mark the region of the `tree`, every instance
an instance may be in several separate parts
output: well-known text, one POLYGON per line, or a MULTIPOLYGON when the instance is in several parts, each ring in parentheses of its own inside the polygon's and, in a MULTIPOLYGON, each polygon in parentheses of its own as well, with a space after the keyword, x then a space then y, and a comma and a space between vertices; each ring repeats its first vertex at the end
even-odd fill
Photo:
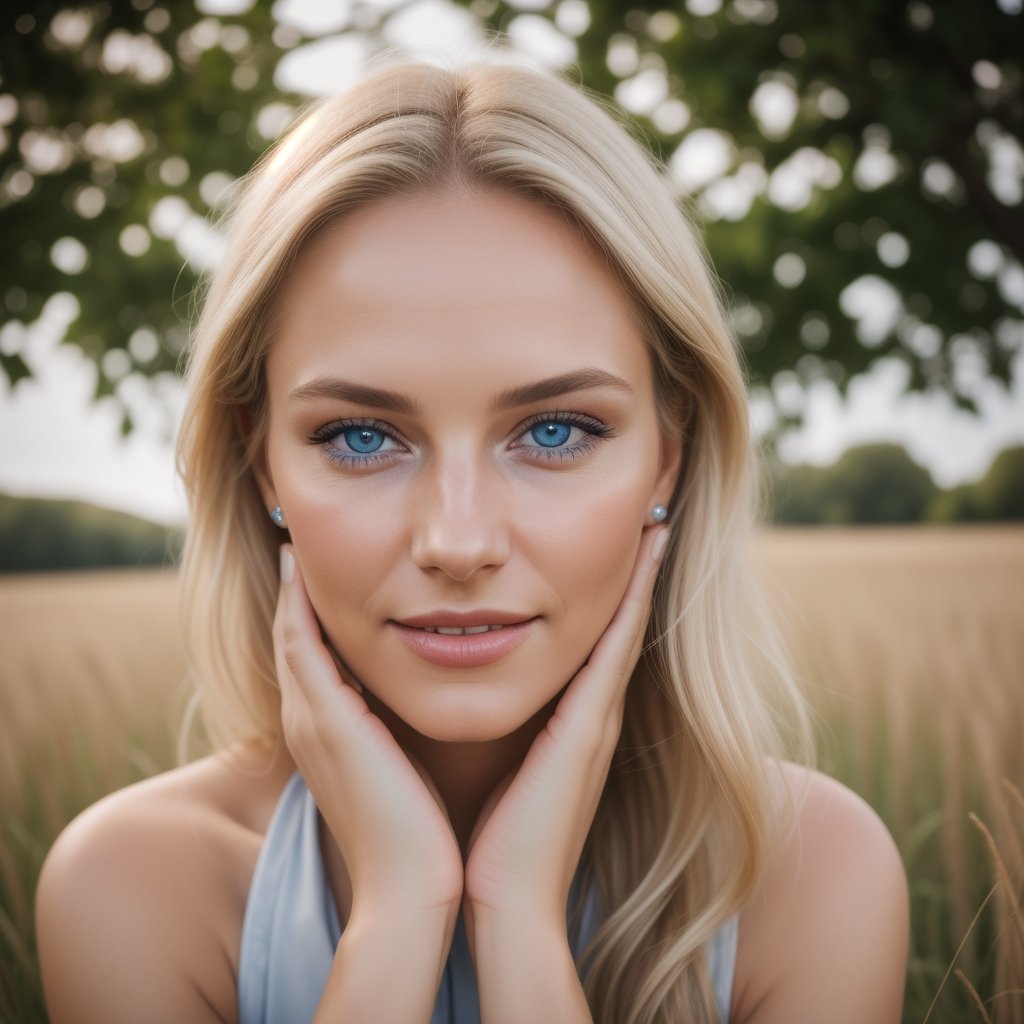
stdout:
POLYGON ((796 466, 784 471, 774 485, 777 521, 785 523, 856 524, 907 523, 921 522, 936 493, 936 487, 927 470, 915 463, 901 446, 896 444, 871 444, 848 449, 834 465, 822 467, 796 466))
MULTIPOLYGON (((542 39, 587 87, 618 99, 640 137, 668 162, 688 204, 705 226, 709 250, 722 278, 755 385, 776 384, 776 395, 799 393, 782 385, 828 377, 841 386, 883 356, 905 360, 912 389, 943 389, 970 408, 979 376, 1007 381, 1024 332, 1024 216, 1021 211, 1024 23, 1018 0, 931 4, 918 0, 687 0, 685 13, 673 13, 657 0, 564 0, 556 4, 463 0, 483 26, 542 39)), ((273 72, 284 53, 319 30, 275 23, 268 2, 234 1, 235 15, 203 15, 187 0, 92 1, 79 5, 9 0, 0 14, 0 51, 6 94, 0 98, 0 215, 7 244, 0 251, 6 316, 30 321, 55 291, 72 291, 81 309, 68 337, 99 362, 99 395, 132 369, 147 375, 175 368, 193 287, 216 247, 197 243, 234 180, 287 122, 301 98, 276 89, 273 72)), ((356 1, 340 7, 333 31, 361 32, 376 46, 411 4, 356 1)), ((0 347, 0 366, 13 381, 26 374, 14 331, 0 347)), ((779 404, 785 416, 800 418, 800 399, 779 404)))
POLYGON ((988 520, 1024 520, 1024 445, 1004 450, 997 455, 986 474, 974 487, 975 498, 974 503, 978 513, 977 518, 988 520))
POLYGON ((178 558, 180 538, 177 533, 137 517, 78 501, 63 501, 35 498, 21 498, 0 494, 0 573, 10 573, 109 567, 135 567, 172 563, 178 558))

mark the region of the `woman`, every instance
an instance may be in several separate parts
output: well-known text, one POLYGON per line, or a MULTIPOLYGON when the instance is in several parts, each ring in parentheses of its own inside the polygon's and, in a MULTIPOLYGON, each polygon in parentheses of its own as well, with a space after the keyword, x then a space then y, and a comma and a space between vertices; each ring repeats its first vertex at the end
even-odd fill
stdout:
POLYGON ((182 575, 205 724, 220 753, 108 797, 69 826, 45 864, 37 904, 44 981, 53 1020, 156 1021, 748 1021, 756 1024, 898 1020, 906 958, 906 888, 898 856, 878 818, 845 788, 784 758, 806 752, 804 713, 746 569, 745 546, 755 514, 755 475, 742 374, 698 246, 657 172, 620 126, 575 87, 494 62, 454 71, 407 63, 381 68, 347 94, 316 106, 248 179, 195 338, 179 456, 193 504, 182 575))

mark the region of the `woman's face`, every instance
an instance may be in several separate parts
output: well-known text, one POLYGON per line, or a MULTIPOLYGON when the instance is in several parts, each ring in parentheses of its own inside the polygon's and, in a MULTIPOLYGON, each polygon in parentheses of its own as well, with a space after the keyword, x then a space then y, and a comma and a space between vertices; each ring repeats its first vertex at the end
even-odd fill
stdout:
POLYGON ((650 509, 671 496, 680 458, 680 442, 662 435, 656 416, 651 364, 626 292, 600 259, 556 214, 509 193, 449 189, 381 201, 330 225, 301 253, 276 304, 276 332, 266 368, 270 410, 264 464, 257 470, 267 507, 282 506, 310 598, 328 640, 355 677, 405 723, 434 740, 475 741, 499 738, 520 727, 560 691, 588 657, 623 595, 650 509))

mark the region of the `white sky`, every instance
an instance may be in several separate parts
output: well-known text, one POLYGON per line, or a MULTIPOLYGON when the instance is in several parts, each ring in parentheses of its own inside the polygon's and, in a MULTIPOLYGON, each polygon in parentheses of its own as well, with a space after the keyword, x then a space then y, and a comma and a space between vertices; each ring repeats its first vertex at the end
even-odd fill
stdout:
MULTIPOLYGON (((185 518, 185 501, 173 469, 172 437, 181 402, 181 385, 171 379, 157 382, 164 401, 155 401, 138 379, 125 381, 125 396, 139 417, 140 427, 126 439, 119 432, 120 414, 112 401, 92 402, 96 370, 75 347, 61 345, 70 306, 52 300, 42 319, 26 331, 15 323, 0 331, 0 348, 20 351, 36 375, 12 390, 0 381, 0 490, 11 494, 79 498, 172 524, 185 518)), ((881 440, 900 441, 943 487, 979 478, 1002 447, 1024 443, 1024 351, 1017 360, 1010 392, 989 381, 979 388, 980 417, 956 409, 948 396, 904 395, 905 369, 891 359, 853 382, 845 403, 833 386, 821 381, 806 397, 804 427, 784 439, 780 453, 789 461, 829 463, 851 445, 881 440)), ((429 53, 464 51, 479 44, 479 34, 466 11, 443 0, 419 0, 396 20, 385 41, 392 46, 414 46, 429 53)), ((282 61, 276 77, 280 85, 312 94, 331 91, 350 83, 369 53, 352 51, 352 37, 347 40, 324 38, 299 48, 282 61)), ((513 41, 535 62, 559 68, 576 58, 570 18, 559 33, 529 13, 531 2, 520 0, 521 13, 508 28, 513 41)), ((351 14, 352 4, 314 0, 277 0, 274 16, 310 31, 334 32, 351 14), (319 30, 312 24, 318 11, 326 19, 319 30)), ((665 100, 655 84, 638 81, 619 100, 634 113, 661 103, 655 112, 681 129, 690 114, 677 101, 665 100)), ((773 183, 736 176, 723 181, 714 197, 722 216, 741 216, 754 194, 773 183)), ((754 111, 771 131, 785 131, 788 110, 783 89, 765 90, 751 101, 754 111)), ((707 171, 715 156, 713 131, 701 150, 699 132, 692 132, 689 150, 682 147, 675 171, 685 177, 691 156, 707 171)), ((203 0, 199 7, 208 13, 249 6, 252 0, 203 0)), ((827 188, 828 167, 813 169, 827 188)), ((764 410, 755 403, 755 424, 764 410)))

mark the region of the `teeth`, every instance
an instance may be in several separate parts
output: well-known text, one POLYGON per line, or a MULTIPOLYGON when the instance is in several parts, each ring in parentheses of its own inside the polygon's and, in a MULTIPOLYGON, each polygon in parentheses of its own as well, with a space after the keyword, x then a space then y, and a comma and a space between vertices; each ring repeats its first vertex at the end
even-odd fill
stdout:
POLYGON ((480 625, 482 626, 462 627, 431 627, 433 626, 422 627, 426 632, 437 633, 445 635, 469 635, 478 634, 492 630, 498 630, 504 627, 500 625, 480 625))

